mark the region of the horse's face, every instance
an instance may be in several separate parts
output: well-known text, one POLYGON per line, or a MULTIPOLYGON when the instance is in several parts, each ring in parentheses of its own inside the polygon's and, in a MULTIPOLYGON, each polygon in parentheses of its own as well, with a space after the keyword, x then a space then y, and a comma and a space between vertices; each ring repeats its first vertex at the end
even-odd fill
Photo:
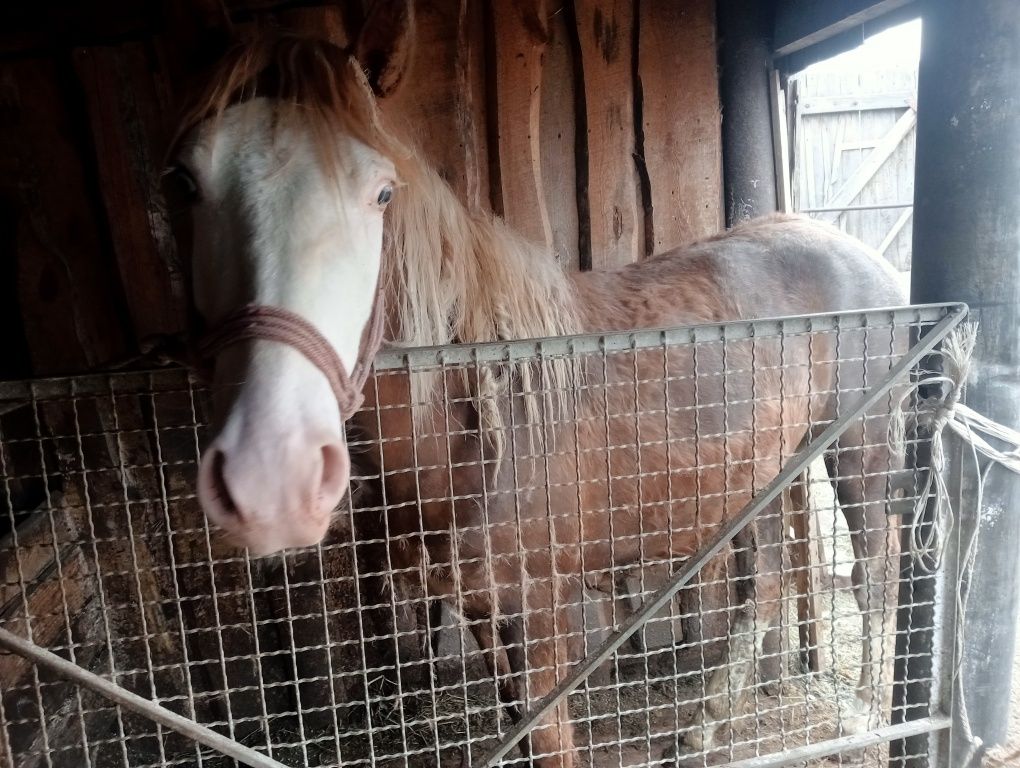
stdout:
MULTIPOLYGON (((317 146, 298 109, 269 98, 257 98, 230 106, 221 115, 197 126, 183 144, 174 169, 193 190, 192 230, 193 288, 196 307, 207 325, 216 326, 227 314, 248 303, 286 308, 310 322, 332 344, 348 373, 354 369, 362 334, 370 316, 381 260, 384 209, 394 189, 394 167, 386 158, 351 136, 337 132, 327 153, 317 146)), ((199 472, 198 496, 206 514, 236 542, 260 554, 318 542, 324 536, 333 510, 347 489, 350 463, 336 398, 323 372, 292 347, 274 341, 256 340, 234 343, 216 355, 213 384, 216 431, 203 456, 199 472)))

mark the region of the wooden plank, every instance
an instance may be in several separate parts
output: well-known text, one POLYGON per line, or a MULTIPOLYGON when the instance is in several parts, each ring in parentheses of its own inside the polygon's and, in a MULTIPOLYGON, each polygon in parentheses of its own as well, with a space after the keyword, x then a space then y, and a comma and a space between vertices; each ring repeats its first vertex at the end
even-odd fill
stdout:
POLYGON ((96 194, 80 151, 81 131, 56 63, 45 59, 8 61, 0 67, 0 100, 7 118, 0 123, 0 144, 6 148, 0 163, 0 194, 14 202, 15 252, 18 274, 18 293, 23 324, 35 375, 75 372, 92 368, 125 355, 128 348, 119 314, 122 299, 110 255, 102 248, 101 213, 94 204, 96 194))
POLYGON ((635 151, 633 54, 634 4, 623 0, 579 0, 575 4, 576 24, 582 63, 587 133, 586 137, 588 158, 587 187, 592 268, 602 270, 621 266, 638 260, 643 251, 644 222, 634 158, 635 151))
POLYGON ((877 249, 879 253, 884 256, 891 245, 896 239, 913 214, 913 208, 908 208, 903 210, 877 249))
POLYGON ((778 71, 773 69, 770 73, 770 97, 772 120, 773 149, 776 160, 776 182, 778 210, 784 213, 793 212, 791 185, 791 176, 789 134, 787 120, 788 113, 785 93, 780 84, 780 77, 778 71))
POLYGON ((822 3, 815 0, 778 0, 775 7, 773 47, 775 56, 785 56, 847 31, 910 4, 914 0, 828 0, 822 3))
POLYGON ((461 141, 463 145, 464 179, 463 200, 472 211, 491 211, 490 181, 487 128, 485 34, 483 9, 480 4, 471 0, 461 0, 459 12, 456 72, 457 116, 461 141))
MULTIPOLYGON (((43 648, 60 647, 66 649, 70 638, 75 642, 74 661, 81 666, 103 674, 107 669, 106 658, 102 651, 103 636, 99 601, 91 589, 89 566, 77 547, 66 547, 59 555, 62 579, 57 577, 56 556, 48 563, 50 567, 26 582, 26 593, 0 609, 0 627, 26 638, 26 618, 31 624, 31 641, 43 648), (62 607, 66 601, 70 623, 68 627, 62 607)), ((10 748, 17 758, 16 764, 29 768, 46 765, 44 760, 29 755, 40 746, 41 727, 45 727, 49 749, 65 756, 68 765, 80 759, 79 700, 72 684, 52 678, 34 668, 32 662, 15 653, 0 654, 0 689, 3 693, 6 717, 18 720, 5 726, 10 748), (45 682, 37 691, 36 681, 45 682)), ((113 722, 113 712, 95 712, 89 717, 93 733, 100 733, 113 722)))
POLYGON ((667 0, 649 0, 640 4, 638 62, 644 143, 644 158, 651 198, 645 204, 651 211, 653 242, 645 242, 646 253, 658 253, 718 232, 723 225, 721 112, 717 68, 715 1, 706 0, 678 3, 667 0))
POLYGON ((579 221, 576 164, 575 63, 571 40, 575 33, 566 13, 554 13, 549 18, 549 39, 542 72, 540 129, 542 184, 543 197, 552 232, 552 246, 558 260, 568 270, 580 269, 579 221))
POLYGON ((552 248, 553 242, 550 222, 543 192, 540 124, 543 62, 549 35, 546 24, 544 0, 532 0, 522 3, 511 0, 498 0, 491 5, 494 35, 497 146, 499 174, 499 209, 508 224, 530 240, 552 248))
MULTIPOLYGON (((909 109, 904 114, 883 138, 833 195, 827 199, 821 207, 830 208, 843 208, 851 204, 867 183, 889 158, 900 144, 916 126, 917 116, 915 110, 909 109)), ((820 219, 834 223, 841 215, 835 211, 821 214, 820 219)))
MULTIPOLYGON (((49 517, 45 510, 38 510, 17 527, 16 534, 9 534, 0 541, 0 616, 8 628, 24 629, 25 602, 28 603, 35 642, 47 645, 66 644, 66 633, 59 608, 64 603, 59 592, 60 584, 55 581, 57 558, 61 561, 65 583, 65 595, 70 616, 76 616, 83 608, 89 591, 80 583, 88 573, 75 546, 69 545, 58 550, 54 546, 49 517), (36 617, 46 617, 36 622, 36 617)), ((0 658, 0 689, 13 687, 19 678, 9 665, 12 659, 0 658)))
POLYGON ((414 33, 417 37, 409 68, 397 91, 379 102, 396 134, 420 147, 425 157, 451 186, 460 199, 476 210, 488 210, 488 155, 485 124, 483 39, 480 3, 462 2, 429 3, 416 6, 414 33))
POLYGON ((106 217, 136 340, 185 330, 188 288, 171 229, 170 220, 159 186, 169 127, 166 118, 170 111, 167 93, 150 48, 140 44, 130 44, 113 48, 78 48, 74 53, 74 65, 84 93, 92 128, 95 153, 106 217))
POLYGON ((318 35, 341 47, 346 47, 352 44, 352 37, 345 18, 344 10, 337 5, 289 8, 280 12, 277 17, 279 23, 284 29, 318 35))
POLYGON ((909 107, 916 103, 916 92, 900 92, 863 95, 817 96, 806 98, 802 101, 799 108, 802 115, 828 114, 844 112, 862 112, 885 109, 901 109, 909 107))

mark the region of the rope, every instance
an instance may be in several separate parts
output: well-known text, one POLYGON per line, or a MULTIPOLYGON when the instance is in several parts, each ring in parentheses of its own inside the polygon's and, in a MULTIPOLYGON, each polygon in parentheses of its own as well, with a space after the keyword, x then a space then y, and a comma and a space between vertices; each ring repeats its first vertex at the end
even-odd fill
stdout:
MULTIPOLYGON (((923 375, 904 396, 904 400, 920 387, 939 387, 939 393, 919 400, 915 426, 930 435, 930 459, 922 488, 914 503, 911 525, 911 554, 915 567, 926 574, 933 574, 943 563, 946 542, 956 522, 945 474, 944 432, 947 428, 967 445, 977 477, 974 508, 980 514, 988 473, 997 465, 1020 475, 1020 432, 995 422, 961 403, 961 398, 970 374, 973 351, 976 343, 977 323, 968 323, 958 327, 944 340, 941 351, 934 353, 942 358, 942 372, 923 375), (986 438, 994 439, 1010 447, 1002 449, 995 447, 986 438), (982 469, 982 458, 987 462, 982 469)), ((963 673, 962 664, 966 625, 964 621, 969 597, 970 577, 973 571, 980 533, 980 523, 978 519, 961 551, 959 577, 956 584, 956 605, 955 662, 952 684, 959 693, 957 698, 961 737, 968 746, 963 765, 970 765, 983 746, 983 740, 974 734, 969 719, 963 686, 958 684, 963 673)), ((890 425, 889 442, 900 453, 905 442, 905 419, 899 407, 890 425)))
POLYGON ((381 286, 377 292, 355 364, 350 374, 333 346, 314 325, 296 313, 278 306, 250 304, 241 307, 230 315, 201 339, 198 350, 200 360, 210 360, 225 348, 246 340, 259 339, 277 342, 291 347, 301 354, 324 374, 338 403, 341 419, 346 420, 357 412, 364 400, 363 390, 373 360, 382 342, 384 319, 382 291, 381 286))
POLYGON ((910 550, 916 566, 927 575, 936 572, 942 565, 946 540, 956 523, 945 475, 944 429, 955 421, 963 391, 970 374, 971 360, 977 336, 977 324, 965 323, 953 330, 943 341, 941 349, 932 353, 942 359, 942 371, 923 373, 902 396, 893 414, 889 429, 889 445, 901 457, 904 451, 906 428, 903 403, 921 388, 938 390, 934 395, 919 398, 913 411, 915 429, 926 432, 930 439, 930 455, 928 465, 923 470, 923 484, 914 501, 910 535, 910 550))

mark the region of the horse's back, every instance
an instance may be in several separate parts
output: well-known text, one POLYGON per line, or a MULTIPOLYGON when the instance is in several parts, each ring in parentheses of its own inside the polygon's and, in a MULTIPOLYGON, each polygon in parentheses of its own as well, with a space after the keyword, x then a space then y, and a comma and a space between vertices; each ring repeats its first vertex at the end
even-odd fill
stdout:
POLYGON ((903 304, 905 299, 895 270, 874 251, 856 239, 829 225, 799 216, 775 215, 746 222, 721 235, 673 250, 659 257, 667 262, 674 261, 679 270, 694 269, 707 272, 722 294, 735 303, 741 319, 771 316, 854 310, 903 304))

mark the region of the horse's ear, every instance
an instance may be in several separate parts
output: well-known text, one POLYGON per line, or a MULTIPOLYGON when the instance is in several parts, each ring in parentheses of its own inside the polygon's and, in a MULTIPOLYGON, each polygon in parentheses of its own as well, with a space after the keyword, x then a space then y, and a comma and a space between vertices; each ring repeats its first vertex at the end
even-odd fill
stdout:
POLYGON ((354 49, 354 53, 365 73, 369 83, 377 96, 386 96, 394 92, 403 80, 412 60, 415 37, 415 24, 413 0, 374 0, 361 27, 354 49))
POLYGON ((233 30, 228 12, 222 0, 165 0, 162 5, 168 53, 172 60, 171 64, 178 76, 187 79, 193 78, 202 73, 219 59, 233 39, 233 30))

